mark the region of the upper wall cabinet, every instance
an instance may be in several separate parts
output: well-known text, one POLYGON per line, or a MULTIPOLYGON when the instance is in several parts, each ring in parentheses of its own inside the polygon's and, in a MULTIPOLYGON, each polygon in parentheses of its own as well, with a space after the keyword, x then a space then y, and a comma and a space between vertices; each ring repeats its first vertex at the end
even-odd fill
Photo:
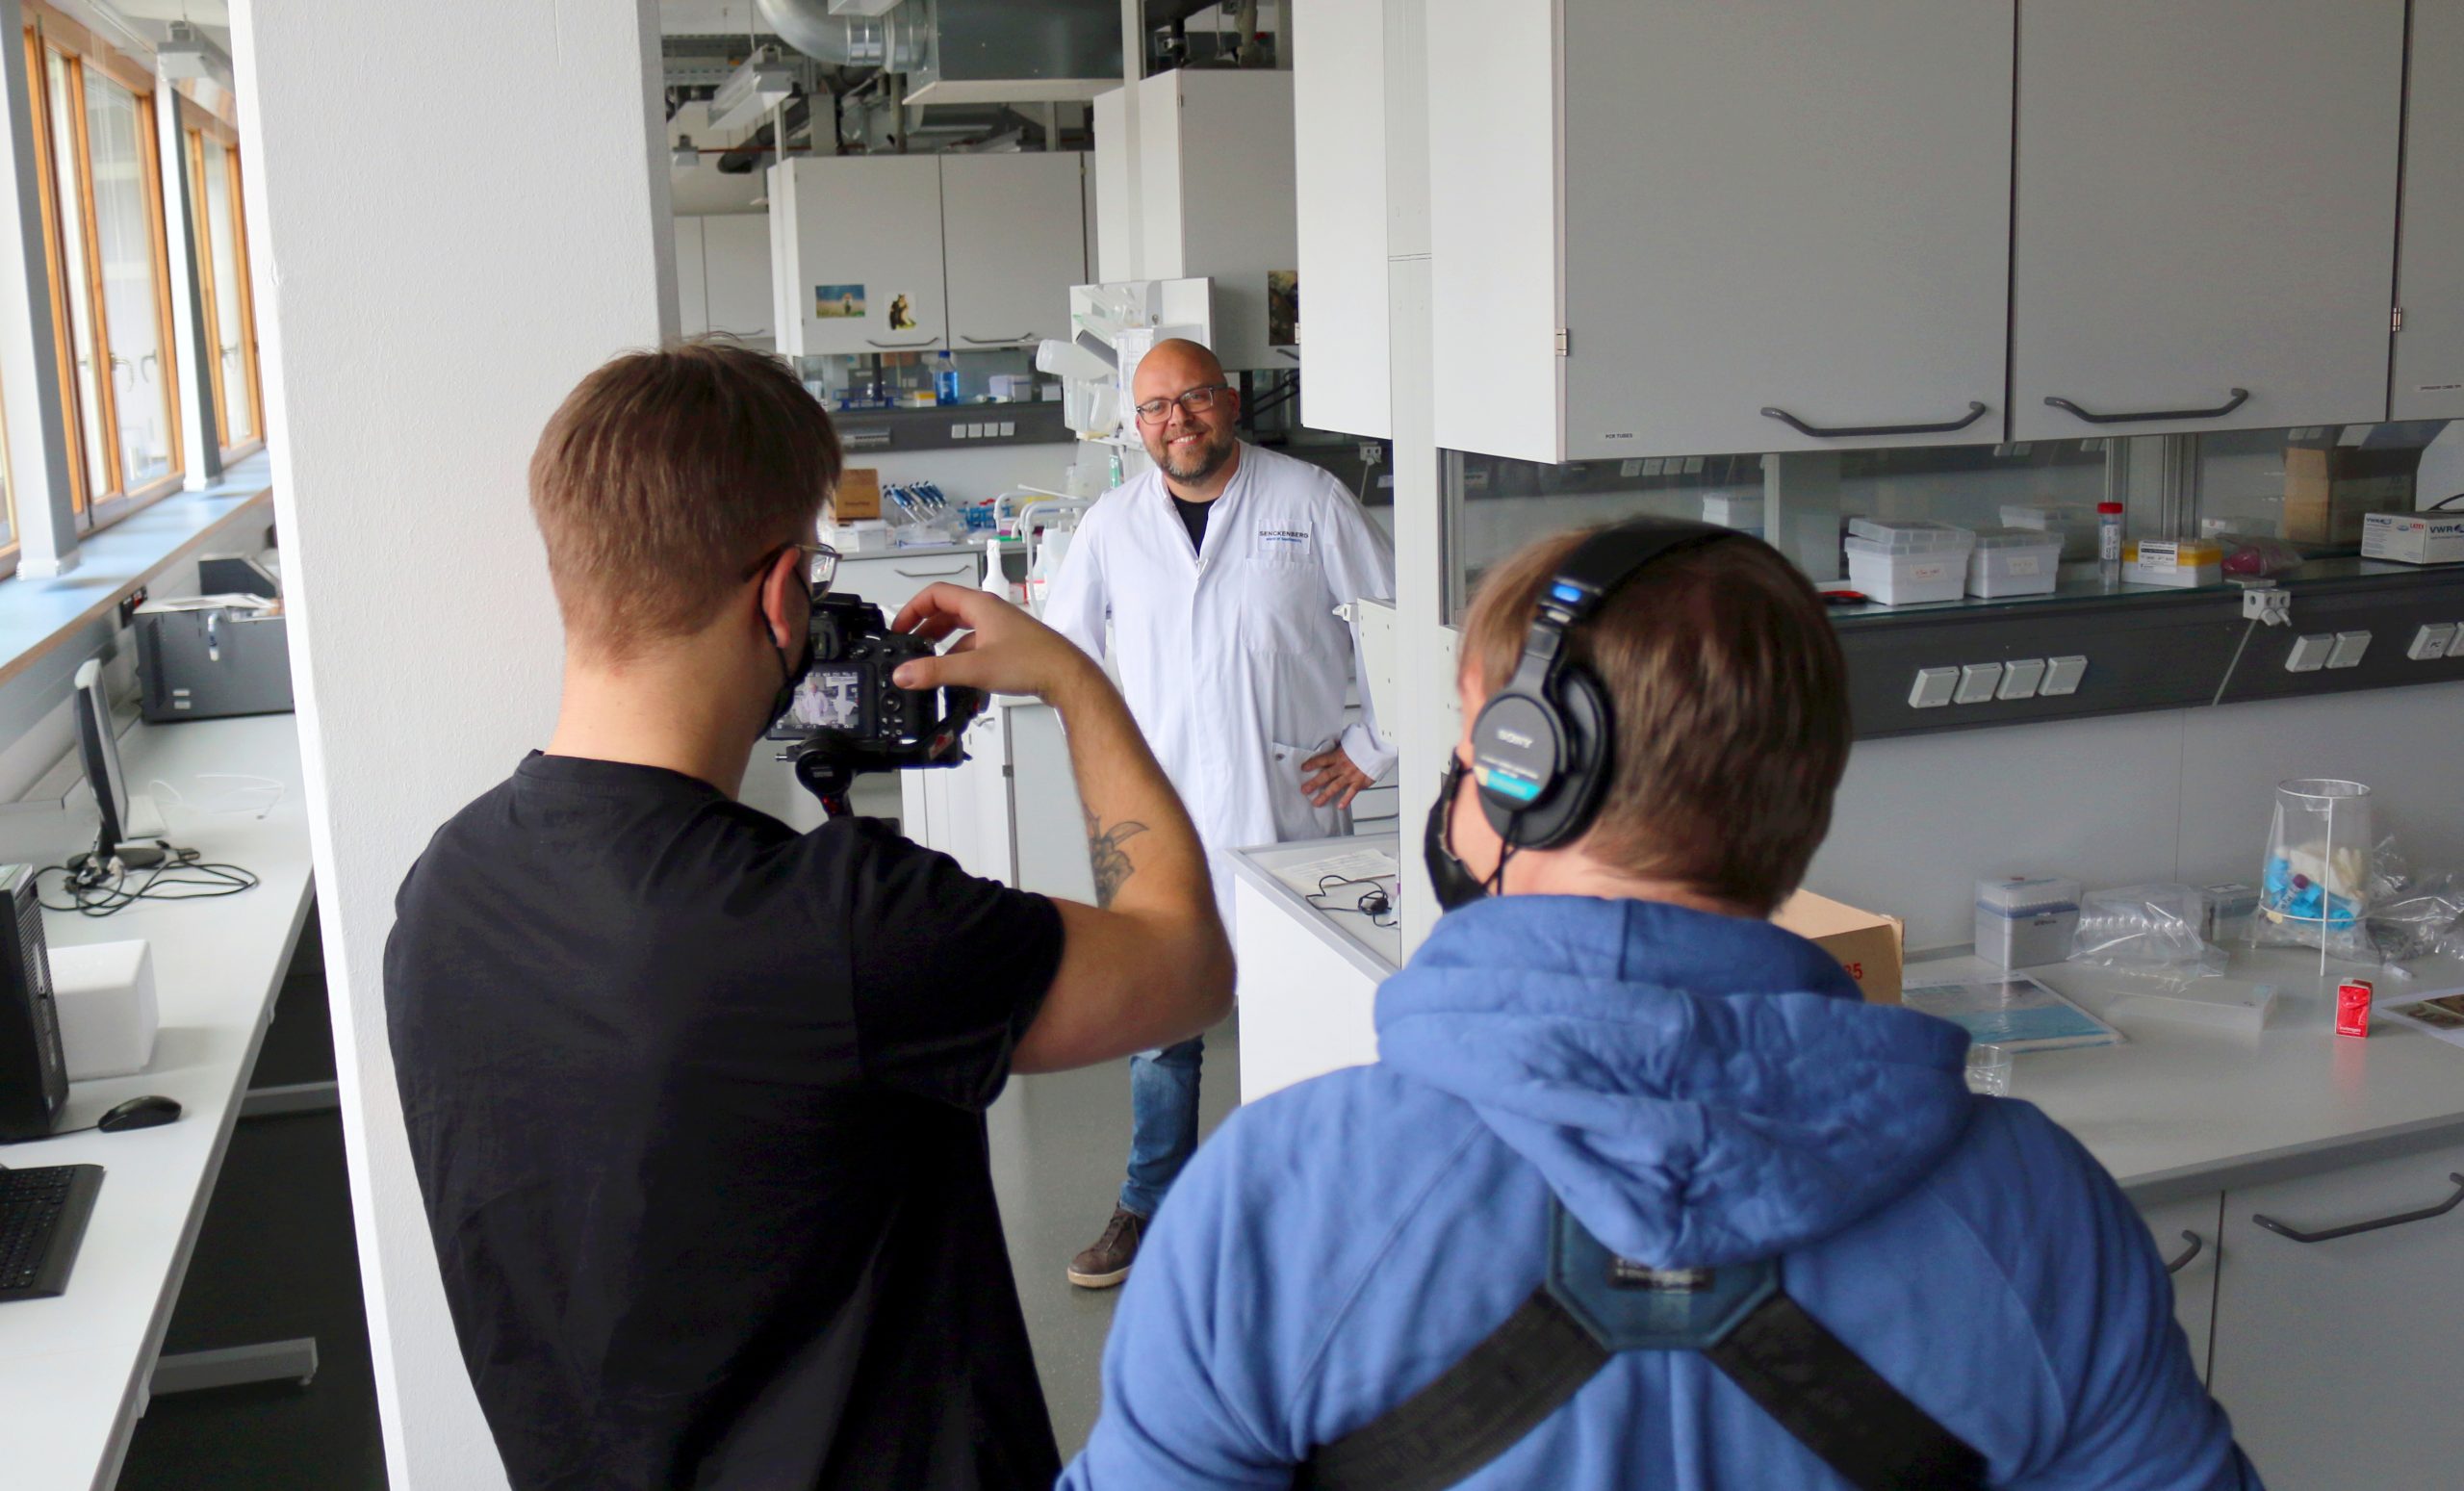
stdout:
POLYGON ((1811 7, 1795 0, 1429 0, 1428 26, 1435 414, 1441 445, 1545 461, 1661 452, 1708 453, 2000 441, 2004 437, 2014 0, 1871 0, 1811 7))
POLYGON ((2385 417, 2405 24, 2405 0, 2064 0, 2027 5, 2019 44, 2011 375, 2014 440, 2382 421, 2385 417))
POLYGON ((700 336, 709 329, 706 285, 704 219, 698 216, 673 218, 680 334, 687 337, 700 336))
POLYGON ((702 259, 707 329, 750 342, 764 342, 774 337, 773 278, 768 213, 712 215, 700 219, 705 237, 702 259))
POLYGON ((1299 9, 1293 63, 1297 265, 1302 291, 1298 321, 1302 419, 1311 427, 1379 438, 1392 436, 1386 129, 1385 8, 1378 4, 1340 0, 1299 9))
POLYGON ((941 156, 941 209, 945 244, 951 347, 956 349, 1020 347, 1067 334, 1068 288, 1088 281, 1083 154, 1071 152, 941 156))
POLYGON ((781 214, 780 178, 784 176, 790 230, 780 266, 791 317, 782 330, 782 350, 797 355, 937 349, 946 347, 940 176, 941 159, 933 155, 884 156, 792 157, 772 169, 771 211, 781 214))
POLYGON ((2390 416, 2394 419, 2464 418, 2464 0, 2414 0, 2398 296, 2404 317, 2396 338, 2390 416))
POLYGON ((1143 79, 1137 87, 1136 150, 1138 157, 1139 279, 1210 278, 1214 284, 1215 350, 1227 368, 1252 370, 1296 367, 1290 301, 1274 295, 1273 279, 1296 272, 1293 78, 1289 72, 1263 69, 1215 70, 1177 69, 1143 79))

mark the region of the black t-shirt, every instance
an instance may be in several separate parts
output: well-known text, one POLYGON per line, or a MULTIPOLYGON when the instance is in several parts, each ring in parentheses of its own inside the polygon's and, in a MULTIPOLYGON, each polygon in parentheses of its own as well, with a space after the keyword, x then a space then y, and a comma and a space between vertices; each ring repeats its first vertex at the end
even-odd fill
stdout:
POLYGON ((1214 501, 1194 502, 1183 500, 1174 495, 1171 501, 1190 536, 1194 550, 1201 551, 1214 501))
POLYGON ((993 1198, 984 1118, 1057 969, 1063 932, 1051 903, 981 880, 869 820, 839 820, 804 835, 693 779, 658 768, 537 755, 440 830, 402 886, 384 969, 391 1039, 411 1145, 462 1350, 515 1488, 1048 1488, 1060 1469, 993 1198))

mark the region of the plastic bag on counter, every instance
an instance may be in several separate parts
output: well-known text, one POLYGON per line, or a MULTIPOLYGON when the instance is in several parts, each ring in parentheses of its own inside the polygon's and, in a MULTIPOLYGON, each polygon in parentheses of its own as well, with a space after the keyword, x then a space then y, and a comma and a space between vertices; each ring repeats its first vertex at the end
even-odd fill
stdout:
POLYGON ((2373 903, 2364 921, 2378 957, 2388 964, 2400 964, 2447 950, 2447 943, 2456 940, 2459 919, 2464 917, 2464 876, 2447 873, 2428 876, 2382 901, 2373 903))
POLYGON ((2283 540, 2272 537, 2225 532, 2212 535, 2224 552, 2220 569, 2227 577, 2271 578, 2298 569, 2306 561, 2300 550, 2283 540))
POLYGON ((2187 885, 2158 883, 2093 890, 2083 895, 2070 961, 2127 971, 2169 970, 2191 976, 2223 973, 2228 962, 2227 953, 2203 939, 2199 931, 2206 917, 2203 893, 2187 885))

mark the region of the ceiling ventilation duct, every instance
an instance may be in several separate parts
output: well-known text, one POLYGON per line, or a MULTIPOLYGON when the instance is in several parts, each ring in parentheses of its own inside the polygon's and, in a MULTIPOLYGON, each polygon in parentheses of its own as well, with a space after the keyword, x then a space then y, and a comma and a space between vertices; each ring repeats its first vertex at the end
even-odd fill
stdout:
POLYGON ((821 61, 841 65, 875 65, 909 76, 908 105, 1082 101, 1123 85, 1119 0, 907 0, 874 18, 832 13, 873 0, 756 0, 762 17, 782 39, 821 61))
POLYGON ((836 66, 876 67, 894 72, 911 72, 923 61, 928 41, 925 28, 909 15, 927 13, 921 0, 912 6, 885 8, 889 13, 833 13, 842 9, 829 0, 756 0, 756 8, 774 34, 798 51, 824 64, 836 66))

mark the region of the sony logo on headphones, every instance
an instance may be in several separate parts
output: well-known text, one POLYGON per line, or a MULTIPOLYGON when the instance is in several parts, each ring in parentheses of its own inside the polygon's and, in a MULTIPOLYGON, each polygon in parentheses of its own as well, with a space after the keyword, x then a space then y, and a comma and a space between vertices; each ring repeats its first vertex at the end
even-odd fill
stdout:
POLYGON ((1533 737, 1502 728, 1498 728, 1495 733, 1499 739, 1509 745, 1523 749, 1529 749, 1536 743, 1533 737))

